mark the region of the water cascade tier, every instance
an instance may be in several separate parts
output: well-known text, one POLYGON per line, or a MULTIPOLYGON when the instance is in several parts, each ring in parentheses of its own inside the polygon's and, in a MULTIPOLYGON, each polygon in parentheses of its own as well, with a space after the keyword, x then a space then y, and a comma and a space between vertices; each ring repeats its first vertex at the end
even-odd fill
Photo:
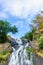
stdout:
POLYGON ((29 47, 29 43, 27 41, 27 43, 19 45, 14 45, 14 47, 12 47, 13 51, 11 55, 10 56, 9 60, 8 65, 33 65, 32 58, 32 51, 30 55, 30 60, 29 60, 26 52, 26 48, 29 47))

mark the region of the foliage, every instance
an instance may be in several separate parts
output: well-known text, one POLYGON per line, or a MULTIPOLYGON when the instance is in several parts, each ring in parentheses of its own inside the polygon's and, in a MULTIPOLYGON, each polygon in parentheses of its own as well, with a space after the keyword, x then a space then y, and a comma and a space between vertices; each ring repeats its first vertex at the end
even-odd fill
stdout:
POLYGON ((32 41, 33 39, 33 34, 35 30, 33 28, 31 31, 25 34, 24 38, 32 41))
POLYGON ((32 50, 28 47, 27 46, 26 50, 28 57, 29 60, 30 58, 30 54, 32 50))
POLYGON ((6 61, 11 52, 11 50, 5 50, 7 51, 0 52, 0 62, 1 62, 4 61, 2 62, 6 61))
POLYGON ((5 55, 8 53, 11 53, 12 50, 7 50, 0 53, 0 54, 5 55))
POLYGON ((34 34, 34 39, 39 39, 41 35, 40 34, 36 34, 35 36, 34 34))
POLYGON ((30 32, 26 34, 25 37, 27 39, 32 40, 32 33, 30 32))
POLYGON ((6 41, 7 39, 7 34, 10 32, 14 33, 18 32, 18 30, 16 26, 15 25, 13 26, 12 27, 10 23, 6 21, 0 20, 0 43, 2 43, 6 41))
POLYGON ((43 12, 41 12, 41 13, 37 15, 35 19, 33 21, 34 25, 33 26, 37 24, 36 28, 38 28, 38 30, 43 29, 43 15, 42 17, 43 12))
POLYGON ((39 45, 40 49, 43 49, 43 39, 42 37, 39 41, 40 44, 39 45))

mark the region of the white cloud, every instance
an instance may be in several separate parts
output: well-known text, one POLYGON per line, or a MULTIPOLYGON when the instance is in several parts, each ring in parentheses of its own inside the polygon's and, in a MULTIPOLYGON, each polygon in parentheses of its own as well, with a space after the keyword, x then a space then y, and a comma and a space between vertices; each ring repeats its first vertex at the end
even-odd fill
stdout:
POLYGON ((7 12, 8 12, 12 15, 15 16, 19 16, 23 18, 26 18, 30 13, 31 15, 31 11, 32 13, 37 12, 41 9, 43 9, 43 0, 0 0, 0 4, 1 2, 4 8, 4 13, 7 12))

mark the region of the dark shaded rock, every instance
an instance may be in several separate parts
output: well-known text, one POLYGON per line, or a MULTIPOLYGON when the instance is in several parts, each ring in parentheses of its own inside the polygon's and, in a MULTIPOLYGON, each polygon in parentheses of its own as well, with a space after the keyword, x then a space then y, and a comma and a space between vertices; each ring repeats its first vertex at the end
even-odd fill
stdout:
POLYGON ((34 54, 33 55, 33 61, 34 65, 43 65, 43 58, 34 54))

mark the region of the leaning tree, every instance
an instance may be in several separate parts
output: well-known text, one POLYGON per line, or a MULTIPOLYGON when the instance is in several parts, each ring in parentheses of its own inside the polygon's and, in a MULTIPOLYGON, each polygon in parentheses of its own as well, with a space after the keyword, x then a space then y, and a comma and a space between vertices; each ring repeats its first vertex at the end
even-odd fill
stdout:
POLYGON ((3 43, 7 41, 7 35, 10 31, 11 32, 15 34, 17 31, 18 33, 18 30, 16 26, 14 25, 13 27, 9 22, 1 20, 0 21, 0 43, 3 43))

